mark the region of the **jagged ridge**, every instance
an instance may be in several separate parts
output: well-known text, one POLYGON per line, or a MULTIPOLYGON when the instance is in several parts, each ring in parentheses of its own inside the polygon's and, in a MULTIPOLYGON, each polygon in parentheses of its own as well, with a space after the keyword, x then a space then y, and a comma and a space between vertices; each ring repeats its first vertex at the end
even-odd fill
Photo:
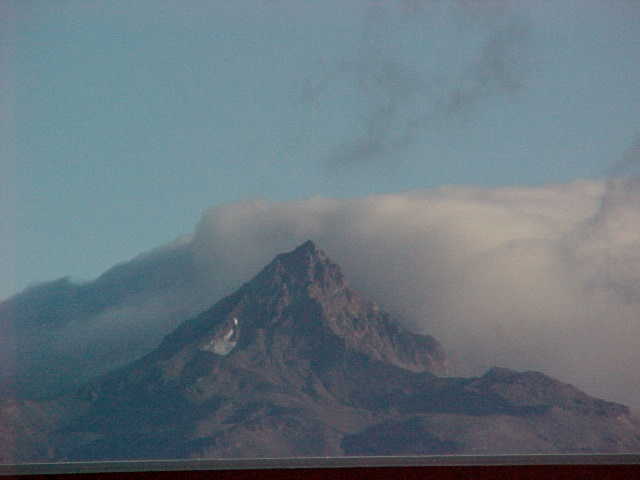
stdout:
POLYGON ((339 267, 310 241, 291 252, 279 255, 252 280, 167 336, 157 349, 135 362, 83 387, 76 395, 58 401, 56 421, 37 432, 40 438, 47 438, 30 459, 81 460, 140 458, 402 454, 597 451, 614 452, 640 450, 640 428, 626 407, 594 398, 540 373, 494 369, 478 379, 438 377, 446 368, 446 360, 440 344, 432 337, 410 333, 373 302, 365 300, 348 286, 339 267))

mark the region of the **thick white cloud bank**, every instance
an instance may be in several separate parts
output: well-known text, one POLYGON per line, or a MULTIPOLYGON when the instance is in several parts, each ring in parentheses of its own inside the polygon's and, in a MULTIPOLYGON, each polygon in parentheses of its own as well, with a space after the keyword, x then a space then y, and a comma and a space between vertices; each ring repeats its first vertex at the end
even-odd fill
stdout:
POLYGON ((479 188, 453 187, 352 199, 315 198, 287 203, 258 201, 215 207, 205 213, 190 244, 199 264, 212 272, 221 295, 245 282, 276 254, 291 248, 311 238, 341 266, 353 287, 398 315, 414 330, 435 335, 451 354, 456 375, 479 374, 492 365, 539 370, 585 389, 587 393, 640 406, 640 234, 640 188, 631 180, 604 182, 578 181, 570 184, 527 188, 479 188))

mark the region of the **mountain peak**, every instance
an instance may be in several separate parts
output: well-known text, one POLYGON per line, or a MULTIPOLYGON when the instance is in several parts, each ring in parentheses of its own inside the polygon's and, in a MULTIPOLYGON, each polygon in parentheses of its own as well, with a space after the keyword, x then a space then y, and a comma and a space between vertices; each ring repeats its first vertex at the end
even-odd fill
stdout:
POLYGON ((312 240, 307 240, 302 244, 295 249, 294 252, 299 251, 307 252, 312 254, 316 254, 320 252, 321 252, 316 245, 312 240))
POLYGON ((317 247, 313 241, 308 240, 293 250, 277 255, 273 261, 261 271, 252 283, 260 285, 271 284, 286 285, 288 290, 297 290, 301 288, 316 296, 322 293, 335 292, 346 287, 343 274, 339 266, 331 261, 324 251, 317 247))
POLYGON ((299 265, 311 265, 320 262, 324 262, 331 263, 324 251, 318 248, 314 242, 310 240, 308 240, 291 251, 283 253, 277 256, 275 260, 278 260, 288 265, 292 264, 299 265))
MULTIPOLYGON (((278 255, 251 280, 233 294, 223 299, 202 314, 186 322, 166 338, 162 347, 169 356, 188 345, 198 345, 209 352, 209 345, 227 345, 233 339, 233 348, 229 350, 229 361, 242 364, 244 356, 265 365, 272 364, 278 355, 301 350, 313 355, 342 357, 346 351, 414 372, 441 372, 446 370, 446 357, 440 344, 433 337, 411 333, 377 305, 350 288, 339 266, 311 241, 306 241, 295 249, 278 255), (319 338, 324 338, 322 349, 315 345, 319 338)), ((273 375, 276 370, 284 377, 291 376, 289 367, 277 368, 268 374, 273 375)))

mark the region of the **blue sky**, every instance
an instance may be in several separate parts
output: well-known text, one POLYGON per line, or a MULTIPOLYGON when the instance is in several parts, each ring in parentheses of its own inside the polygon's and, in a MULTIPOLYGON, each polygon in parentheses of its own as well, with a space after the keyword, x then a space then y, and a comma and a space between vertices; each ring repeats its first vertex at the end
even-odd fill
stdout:
POLYGON ((2 69, 1 122, 0 299, 34 282, 68 276, 90 280, 114 264, 192 231, 203 210, 209 206, 258 198, 283 201, 317 195, 347 197, 446 185, 535 185, 598 177, 622 156, 639 130, 640 94, 640 3, 622 1, 452 2, 378 1, 135 1, 4 1, 2 7, 0 65, 2 69))

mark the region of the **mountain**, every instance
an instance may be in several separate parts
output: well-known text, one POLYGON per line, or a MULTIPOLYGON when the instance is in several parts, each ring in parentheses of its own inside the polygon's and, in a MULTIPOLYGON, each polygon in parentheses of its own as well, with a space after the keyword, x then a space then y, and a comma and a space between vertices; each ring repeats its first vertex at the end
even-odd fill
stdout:
POLYGON ((36 285, 0 303, 0 379, 4 387, 0 392, 0 398, 9 394, 23 398, 35 399, 58 395, 77 388, 91 378, 117 366, 128 363, 155 348, 166 334, 173 330, 179 322, 203 310, 219 296, 204 293, 199 271, 191 251, 179 242, 154 250, 111 268, 95 280, 78 284, 64 278, 36 285), (127 319, 126 343, 119 332, 123 317, 127 319), (154 312, 151 329, 140 320, 151 315, 147 312, 154 312), (172 303, 166 306, 162 299, 172 297, 172 303), (7 384, 11 384, 10 392, 6 391, 7 384))
POLYGON ((624 452, 640 450, 640 424, 625 406, 591 397, 575 388, 537 372, 519 372, 497 367, 478 378, 447 378, 447 360, 441 345, 432 337, 410 332, 374 303, 363 298, 348 286, 339 267, 310 241, 287 253, 279 255, 247 284, 171 332, 155 350, 136 361, 88 383, 76 393, 50 402, 22 402, 0 405, 0 439, 22 434, 14 461, 220 457, 265 457, 476 453, 624 452))

